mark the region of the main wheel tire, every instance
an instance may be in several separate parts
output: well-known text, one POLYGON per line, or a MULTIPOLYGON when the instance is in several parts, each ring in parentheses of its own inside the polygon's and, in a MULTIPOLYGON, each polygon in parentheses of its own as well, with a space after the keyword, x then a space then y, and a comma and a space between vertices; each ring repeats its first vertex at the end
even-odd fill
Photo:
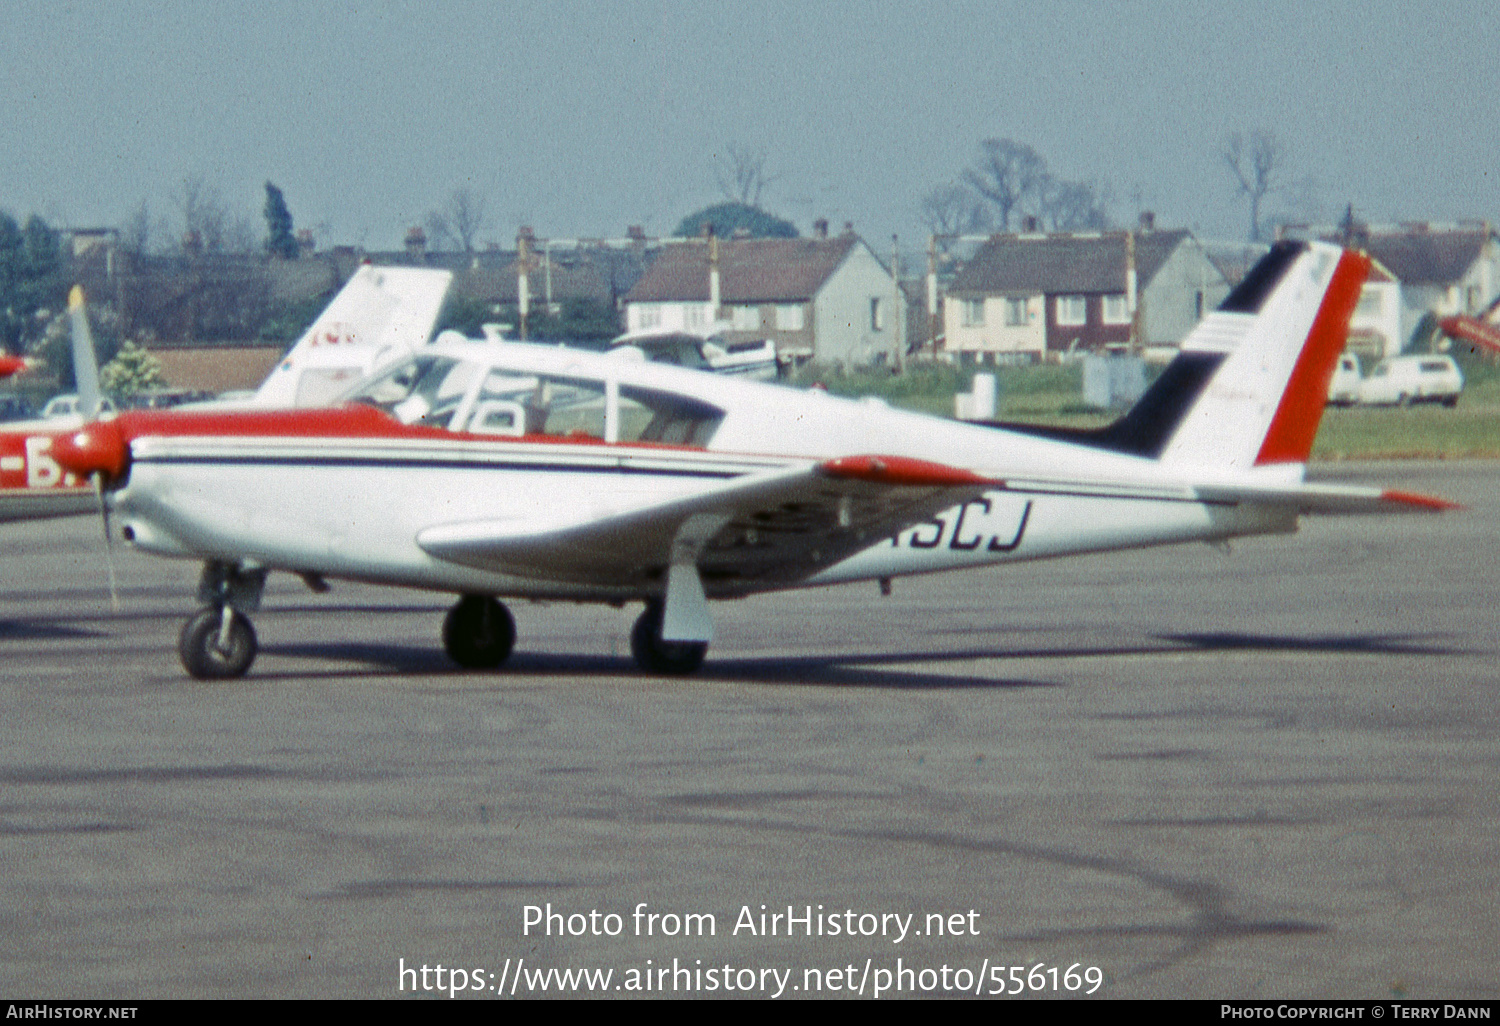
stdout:
POLYGON ((460 666, 471 669, 491 669, 503 663, 512 651, 516 635, 514 620, 503 604, 490 597, 469 595, 462 598, 446 616, 443 629, 443 640, 446 652, 460 666))
POLYGON ((242 613, 232 613, 227 646, 220 648, 220 639, 223 613, 219 609, 205 608, 185 623, 179 638, 179 653, 184 667, 191 676, 199 680, 236 678, 245 675, 256 656, 259 644, 252 623, 242 613))
POLYGON ((663 610, 659 603, 651 602, 636 621, 631 636, 631 651, 638 665, 648 673, 671 675, 686 675, 695 672, 703 663, 708 647, 706 642, 667 642, 661 638, 663 610))

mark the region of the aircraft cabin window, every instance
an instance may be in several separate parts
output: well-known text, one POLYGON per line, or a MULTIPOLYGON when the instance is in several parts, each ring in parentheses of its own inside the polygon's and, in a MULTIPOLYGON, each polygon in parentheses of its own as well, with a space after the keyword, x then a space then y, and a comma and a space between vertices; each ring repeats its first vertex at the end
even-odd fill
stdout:
POLYGON ((496 368, 490 371, 480 388, 467 430, 476 433, 522 436, 541 434, 564 437, 606 438, 606 390, 602 382, 567 378, 523 374, 496 368))
POLYGON ((707 445, 725 416, 723 411, 690 397, 625 386, 621 386, 619 403, 619 441, 638 441, 701 447, 707 445))

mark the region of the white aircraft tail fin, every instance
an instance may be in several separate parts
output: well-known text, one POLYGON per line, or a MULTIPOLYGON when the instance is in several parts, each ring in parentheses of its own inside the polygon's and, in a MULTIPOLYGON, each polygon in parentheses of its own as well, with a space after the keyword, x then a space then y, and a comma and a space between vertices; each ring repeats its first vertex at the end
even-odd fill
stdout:
POLYGON ((451 272, 438 269, 362 265, 260 386, 249 405, 284 408, 325 405, 371 371, 422 346, 432 334, 452 277, 451 272))
POLYGON ((1219 306, 1190 332, 1179 353, 1131 410, 1109 427, 1084 430, 1004 424, 1005 428, 1160 461, 1194 479, 1220 479, 1253 472, 1258 477, 1300 480, 1320 422, 1335 364, 1347 341, 1348 327, 1370 265, 1369 258, 1325 243, 1278 242, 1219 306))
POLYGON ((1177 359, 1203 377, 1201 388, 1185 403, 1179 421, 1158 456, 1163 464, 1235 472, 1290 464, 1300 470, 1310 453, 1326 403, 1329 385, 1370 265, 1368 257, 1321 243, 1278 242, 1219 306, 1188 335, 1177 359))

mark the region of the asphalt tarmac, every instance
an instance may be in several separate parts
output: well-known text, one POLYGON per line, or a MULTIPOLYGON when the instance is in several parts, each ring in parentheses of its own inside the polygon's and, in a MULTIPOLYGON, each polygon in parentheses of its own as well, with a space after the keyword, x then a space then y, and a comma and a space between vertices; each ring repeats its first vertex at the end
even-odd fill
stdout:
POLYGON ((1500 996, 1500 659, 1495 580, 1500 463, 1394 464, 1337 469, 1337 475, 1439 494, 1470 506, 1456 515, 1312 520, 1297 536, 1116 554, 897 582, 888 599, 873 584, 767 596, 716 607, 719 637, 701 674, 683 680, 643 677, 627 655, 633 609, 515 603, 520 641, 504 673, 463 673, 446 662, 437 635, 449 597, 340 584, 319 597, 288 576, 274 576, 256 623, 262 654, 244 681, 195 683, 179 668, 176 634, 192 610, 197 567, 114 549, 121 608, 113 611, 97 521, 7 524, 0 534, 0 995, 10 998, 357 997, 537 996, 543 992, 726 996, 974 996, 1022 988, 1032 996, 1477 999, 1500 996))

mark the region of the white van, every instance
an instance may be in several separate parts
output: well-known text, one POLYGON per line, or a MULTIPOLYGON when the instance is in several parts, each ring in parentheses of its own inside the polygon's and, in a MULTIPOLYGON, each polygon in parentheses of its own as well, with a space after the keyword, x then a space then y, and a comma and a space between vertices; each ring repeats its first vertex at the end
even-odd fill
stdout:
POLYGON ((1362 403, 1373 405, 1405 405, 1420 402, 1440 402, 1449 407, 1455 406, 1464 384, 1462 373, 1451 356, 1431 355, 1395 357, 1382 361, 1362 383, 1360 395, 1362 403))
POLYGON ((1350 406, 1360 401, 1361 394, 1362 378, 1358 358, 1351 354, 1343 353, 1339 358, 1331 380, 1327 400, 1328 404, 1338 406, 1350 406))

